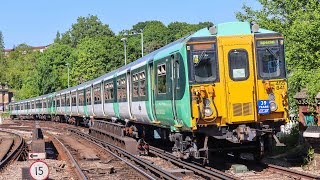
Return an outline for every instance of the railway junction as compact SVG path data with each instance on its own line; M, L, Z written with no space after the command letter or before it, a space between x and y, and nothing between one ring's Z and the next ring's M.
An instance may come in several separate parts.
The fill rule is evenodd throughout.
M0 179L177 179L197 180L208 179L269 179L320 179L320 73L319 63L320 55L318 39L320 39L320 0L268 0L241 0L232 2L194 2L190 3L171 1L124 2L120 1L78 2L15 3L11 6L8 0L0 12L5 18L0 26ZM67 31L61 32L61 25L66 25L73 17L90 12L87 17L79 16ZM22 44L14 45L6 39L24 39ZM28 43L39 41L43 46L34 46ZM132 18L142 20L134 25ZM104 17L103 22L99 19L96 13ZM240 11L235 10L244 2ZM57 32L53 41L52 31ZM196 23L200 19L209 20ZM184 19L188 22L178 22Z
M224 157L223 163L218 161L219 157L213 164L204 166L196 162L188 161L184 161L175 157L169 152L157 147L151 146L149 151L149 155L140 155L133 152L129 152L122 148L116 145L118 140L110 141L104 141L98 138L88 134L88 128L80 127L76 127L72 125L46 121L12 120L6 119L0 126L1 147L0 156L1 179L32 179L29 172L30 165L38 159L31 156L40 155L43 151L46 156L39 159L49 166L49 179L280 179L319 179L317 174L312 175L310 172L304 172L294 167L282 167L273 164L282 163L276 161L271 164L263 163L257 163L244 156L240 159L236 160L232 157Z

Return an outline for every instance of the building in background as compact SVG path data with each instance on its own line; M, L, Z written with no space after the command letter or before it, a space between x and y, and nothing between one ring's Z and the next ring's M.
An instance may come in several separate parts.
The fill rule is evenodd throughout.
M13 94L10 90L7 84L2 84L0 81L0 113L6 111L10 110L8 108L9 103L12 101Z
M46 46L37 46L31 47L33 51L38 51L42 53L45 51L43 50L45 50L50 46L48 45ZM14 47L13 49L4 49L4 52L5 56L8 56L10 52L15 51ZM22 54L25 54L25 52L22 52Z

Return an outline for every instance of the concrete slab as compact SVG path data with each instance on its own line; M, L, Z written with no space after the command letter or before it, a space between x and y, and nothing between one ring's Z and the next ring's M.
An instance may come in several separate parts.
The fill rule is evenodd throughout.
M235 173L243 173L248 171L248 170L247 166L240 164L234 164L231 166L231 170Z
M34 153L45 153L45 141L42 139L38 139L40 140L32 140L31 145L31 152Z
M70 137L66 136L62 138L71 148L76 150L79 154L82 159L91 160L98 160L100 159L96 154L93 149L87 146L86 146L75 139L74 139Z

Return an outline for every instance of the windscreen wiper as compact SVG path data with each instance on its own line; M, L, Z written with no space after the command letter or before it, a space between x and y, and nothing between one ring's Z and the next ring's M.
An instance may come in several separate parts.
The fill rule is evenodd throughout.
M279 56L274 53L270 48L266 47L266 50L277 60L279 60Z

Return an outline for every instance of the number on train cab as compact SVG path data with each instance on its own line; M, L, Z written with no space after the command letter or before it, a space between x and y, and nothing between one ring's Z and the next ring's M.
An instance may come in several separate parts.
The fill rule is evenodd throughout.
M270 113L270 109L269 100L258 100L258 113L261 114L268 114Z

